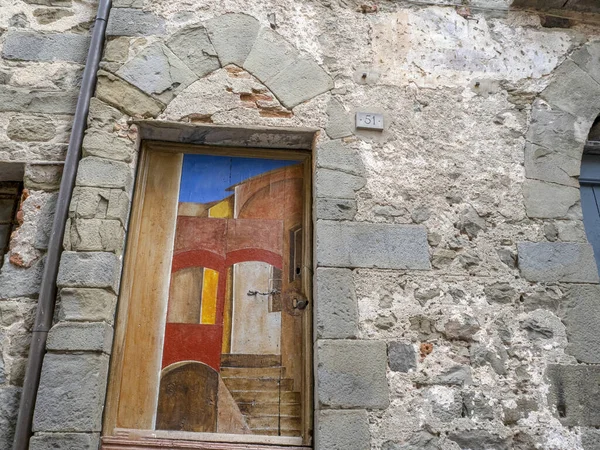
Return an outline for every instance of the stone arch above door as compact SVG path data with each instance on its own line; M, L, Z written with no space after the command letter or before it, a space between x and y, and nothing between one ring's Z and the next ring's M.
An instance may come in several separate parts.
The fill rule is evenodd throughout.
M179 93L196 81L223 67L234 65L248 72L264 84L285 108L290 109L333 88L333 80L314 59L304 55L275 31L260 24L258 20L248 15L239 13L227 13L199 24L186 27L164 38L158 36L131 59L123 64L104 64L105 71L100 71L96 95L100 99L132 116L149 118L158 116Z
M530 218L549 219L570 219L581 220L581 213L578 177L584 145L591 126L600 112L600 42L596 41L585 45L573 53L556 69L554 78L533 103L530 126L526 136L525 153L525 177L524 192L526 212Z

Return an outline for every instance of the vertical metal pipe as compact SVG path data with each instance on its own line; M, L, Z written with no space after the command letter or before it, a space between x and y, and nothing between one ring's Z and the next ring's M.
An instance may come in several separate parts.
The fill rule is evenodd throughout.
M90 42L86 63L84 70L60 186L52 229L45 258L35 321L16 425L13 450L28 450L31 433L34 410L45 351L47 335L52 325L57 291L56 282L69 206L74 187L89 110L90 100L93 95L97 79L97 73L104 43L107 23L112 4L112 0L100 0Z

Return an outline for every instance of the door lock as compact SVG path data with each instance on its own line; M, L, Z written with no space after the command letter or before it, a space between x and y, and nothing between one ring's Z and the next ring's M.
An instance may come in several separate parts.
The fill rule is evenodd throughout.
M307 299L302 297L298 298L299 297L294 297L292 300L292 307L295 309L299 310L303 310L307 307L308 303L309 303Z

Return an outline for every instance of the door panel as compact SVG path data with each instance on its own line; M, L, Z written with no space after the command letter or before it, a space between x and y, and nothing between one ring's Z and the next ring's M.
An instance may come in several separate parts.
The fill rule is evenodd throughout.
M287 437L285 443L309 443L310 416L307 412L311 394L306 361L310 354L309 312L294 307L289 292L307 292L306 267L303 233L309 220L305 199L307 158L289 159L237 157L223 155L147 151L135 198L137 214L132 220L123 288L127 295L126 310L119 311L115 358L107 410L108 434L118 428L183 432L201 432L264 436L271 443L275 436ZM145 379L140 381L135 367L141 367Z

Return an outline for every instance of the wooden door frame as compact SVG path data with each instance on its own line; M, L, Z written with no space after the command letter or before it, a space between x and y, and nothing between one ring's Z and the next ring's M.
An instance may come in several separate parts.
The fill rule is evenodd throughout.
M135 182L131 213L124 256L124 266L115 321L115 332L110 367L102 433L103 437L102 448L110 449L123 448L132 448L132 438L142 446L133 448L154 448L153 445L160 445L159 441L172 440L173 446L183 438L184 448L229 448L234 449L243 448L244 443L253 444L253 448L279 448L282 444L286 449L310 447L313 442L313 392L312 319L313 315L312 282L313 271L312 264L313 231L312 214L312 195L313 159L311 150L268 149L257 148L221 147L148 140L141 142L139 160ZM129 291L135 270L133 262L138 244L137 238L142 222L141 215L147 181L149 152L164 152L202 154L222 156L297 160L304 163L303 216L303 252L302 287L309 302L303 314L302 369L302 438L258 436L249 440L247 435L144 430L125 430L117 428L117 414L122 376L122 371L129 305Z

